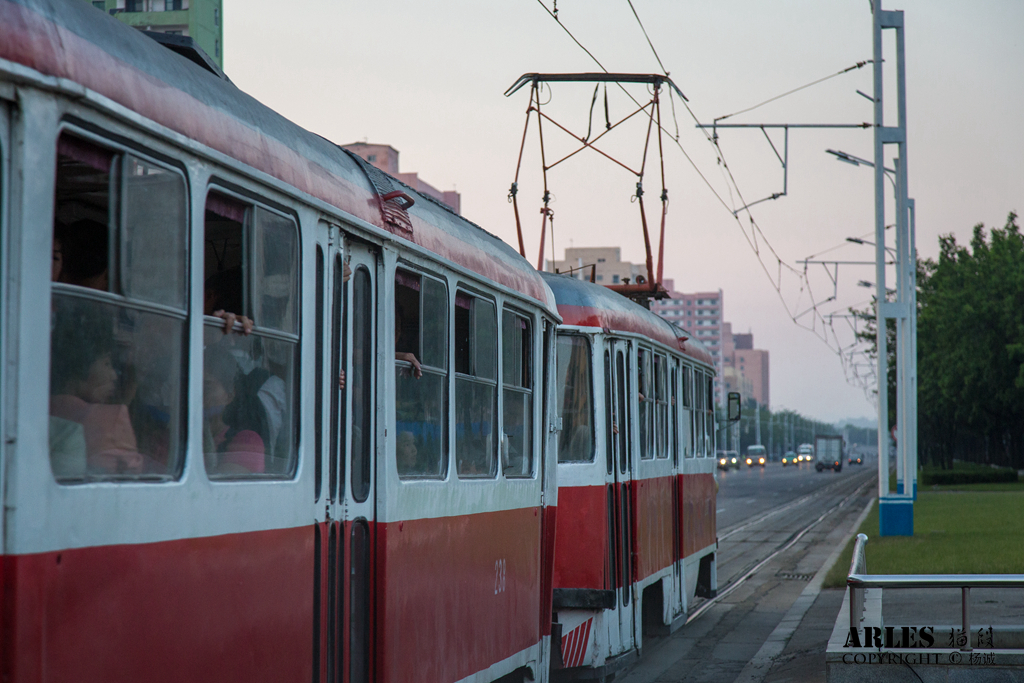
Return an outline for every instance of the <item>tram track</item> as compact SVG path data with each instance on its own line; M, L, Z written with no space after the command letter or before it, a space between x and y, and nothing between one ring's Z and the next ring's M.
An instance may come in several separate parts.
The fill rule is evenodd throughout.
M740 523L730 528L718 537L719 544L733 535L778 515L831 492L848 484L848 481L838 481L811 492L784 505L768 511L754 518Z
M854 490L838 502L823 512L815 519L801 528L793 532L777 545L768 555L758 559L740 571L738 576L730 581L715 597L704 600L688 616L684 624L690 624L745 583L766 565L791 548L809 532L833 514L847 505L862 494L864 490L872 484L872 479L868 472L858 475L867 481L853 482ZM818 497L850 485L851 481L847 480L829 485L795 500L785 505L761 515L732 529L723 536L719 538L719 542L739 532L764 522L780 513L809 502Z

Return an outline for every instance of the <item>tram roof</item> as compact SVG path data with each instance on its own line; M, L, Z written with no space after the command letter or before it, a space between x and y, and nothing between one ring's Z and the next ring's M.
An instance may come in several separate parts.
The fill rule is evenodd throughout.
M401 235L385 225L377 193L358 162L335 144L304 129L247 95L225 78L221 78L82 0L0 0L0 58L25 66L44 75L70 80L144 117L275 178L368 223L407 239L434 253L502 285L540 301L553 311L555 304L537 271L508 244L430 198L391 178L392 184L416 200L408 211L413 233Z
M543 273L543 277L553 292L564 324L583 327L600 328L607 331L636 333L677 349L690 358L714 366L713 356L699 340L689 338L690 333L669 322L629 299L603 286L588 282L566 275Z

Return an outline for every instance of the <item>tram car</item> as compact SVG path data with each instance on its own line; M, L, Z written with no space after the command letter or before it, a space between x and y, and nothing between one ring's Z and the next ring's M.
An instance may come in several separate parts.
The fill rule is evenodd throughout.
M315 134L305 131L244 94L185 40L168 48L81 0L0 0L0 487L3 519L0 528L0 675L10 683L153 681L439 682L547 680L550 660L557 461L554 394L557 311L551 289L528 263L500 240ZM624 336L619 343L632 359L641 342ZM648 476L640 461L623 477Z
M563 320L557 335L557 408L561 421L558 461L559 514L557 519L553 603L560 647L555 680L604 680L638 657L644 634L665 634L681 626L696 597L713 597L717 591L716 546L715 419L713 393L714 362L708 350L686 332L611 290L570 276L544 274Z

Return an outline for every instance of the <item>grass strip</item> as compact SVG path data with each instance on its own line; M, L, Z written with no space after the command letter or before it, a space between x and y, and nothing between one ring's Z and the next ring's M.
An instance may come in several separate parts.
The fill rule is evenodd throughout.
M949 490L920 492L914 507L914 537L878 537L879 523L877 501L857 533L865 533L869 538L866 550L868 572L872 574L935 574L1024 573L1024 526L1019 522L1024 516L1024 493L1018 484L973 484L954 487ZM844 587L854 542L855 533L827 575L823 585L827 587Z

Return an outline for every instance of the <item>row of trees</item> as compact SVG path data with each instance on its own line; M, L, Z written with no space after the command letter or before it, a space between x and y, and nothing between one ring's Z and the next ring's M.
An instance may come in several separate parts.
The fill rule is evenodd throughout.
M918 438L920 462L950 467L954 459L1024 468L1024 241L1014 212L1009 214L1005 226L987 231L982 224L975 226L969 245L960 245L952 234L939 237L940 254L937 260L925 259L918 262ZM889 320L890 371L888 380L890 396L895 396L895 327ZM869 323L862 337L875 346L873 311L853 311ZM895 423L895 402L890 400L890 425Z

